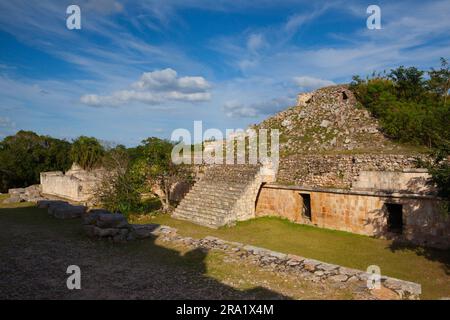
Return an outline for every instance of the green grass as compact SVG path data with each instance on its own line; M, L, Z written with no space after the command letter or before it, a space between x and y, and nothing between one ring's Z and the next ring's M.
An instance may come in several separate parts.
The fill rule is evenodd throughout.
M376 265L380 266L382 274L397 278L416 282L421 284L423 293L422 298L429 299L444 297L450 297L450 252L446 251L427 249L419 247L397 247L390 241L344 232L325 229L310 226L295 224L283 219L272 217L265 217L242 222L233 227L226 227L215 230L190 223L173 219L166 215L158 215L139 220L138 223L156 223L169 225L178 229L181 235L199 238L209 235L219 237L226 240L235 241L262 247L286 253L296 254L302 256L349 267L364 270L370 265Z

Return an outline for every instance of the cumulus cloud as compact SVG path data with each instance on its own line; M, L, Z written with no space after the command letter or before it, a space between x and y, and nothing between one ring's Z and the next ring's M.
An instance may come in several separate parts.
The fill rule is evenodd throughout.
M241 103L237 101L229 101L225 103L222 109L228 117L235 118L252 118L263 115L267 115L275 113L284 109L288 107L292 103L293 99L285 97L280 98L275 98L265 101L247 104Z
M212 86L202 77L194 76L179 77L176 71L170 68L166 69L143 73L139 80L132 84L130 89L116 91L109 95L104 96L95 94L90 94L84 95L79 99L83 103L92 106L118 106L130 102L138 102L151 105L156 105L161 104L167 101L196 102L208 101L212 98L209 90Z
M303 89L309 90L313 90L322 87L333 85L336 84L332 81L308 76L299 76L293 78L295 84L302 88Z

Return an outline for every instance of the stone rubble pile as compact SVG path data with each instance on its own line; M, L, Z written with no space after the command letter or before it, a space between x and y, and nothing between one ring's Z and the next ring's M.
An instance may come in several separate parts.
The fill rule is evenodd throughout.
M87 207L80 205L73 205L69 203L64 201L54 200L42 200L37 202L37 207L39 208L48 210L48 214L58 219L69 219L78 218L82 216L86 211Z
M329 281L344 285L359 285L367 289L367 281L373 275L366 272L337 265L327 263L294 255L282 253L240 243L227 241L214 237L209 236L202 239L196 239L189 237L182 237L178 235L176 229L165 226L157 226L152 233L156 236L161 236L161 240L171 242L179 243L194 248L214 249L224 251L229 255L239 259L247 261L274 272L285 272L292 273L301 278L315 282L322 282ZM421 285L416 283L401 280L385 276L381 276L381 283L384 287L393 291L402 299L419 299L421 292Z
M41 186L39 185L32 185L25 188L16 188L10 189L8 190L9 198L5 199L2 203L8 203L31 202L37 202L44 199L41 194Z
M114 213L101 209L92 209L83 215L82 220L84 232L91 238L104 238L112 240L114 242L119 243L128 241L132 241L136 239L144 239L150 237L155 227L154 225L137 225L129 224L125 216L120 213Z

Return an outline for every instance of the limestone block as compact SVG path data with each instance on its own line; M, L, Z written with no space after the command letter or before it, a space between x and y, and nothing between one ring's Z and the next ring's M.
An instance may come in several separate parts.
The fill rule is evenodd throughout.
M156 231L157 226L152 224L147 224L149 225L132 225L132 228L135 238L139 239L143 239L148 238L154 235L155 229Z
M123 215L119 213L108 213L110 214L103 213L99 213L97 217L96 224L98 227L103 228L124 228L128 226L128 223L124 215Z
M69 204L67 205L56 206L53 211L53 215L55 218L62 219L69 219L82 217L80 216L85 213L86 209L86 207L82 206L74 206Z

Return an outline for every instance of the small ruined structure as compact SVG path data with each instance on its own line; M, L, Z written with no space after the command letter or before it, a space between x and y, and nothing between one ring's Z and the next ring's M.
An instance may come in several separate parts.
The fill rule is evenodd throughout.
M217 227L260 216L281 216L294 222L367 235L397 239L431 247L450 248L450 219L442 214L442 200L436 196L436 191L429 183L429 175L425 169L417 167L418 159L426 160L427 156L411 150L390 140L380 131L378 122L368 111L361 107L347 86L333 86L320 89L313 92L299 95L296 106L287 109L267 119L251 129L263 129L280 128L280 162L270 179L262 179L257 168L246 165L211 166L205 169L204 177L197 182L175 211L173 216L211 227Z
M41 189L42 194L46 196L52 196L73 201L73 202L86 203L90 202L92 199L95 187L101 179L102 173L101 169L86 171L74 163L71 168L71 169L64 173L60 171L46 172L42 172L40 175Z

